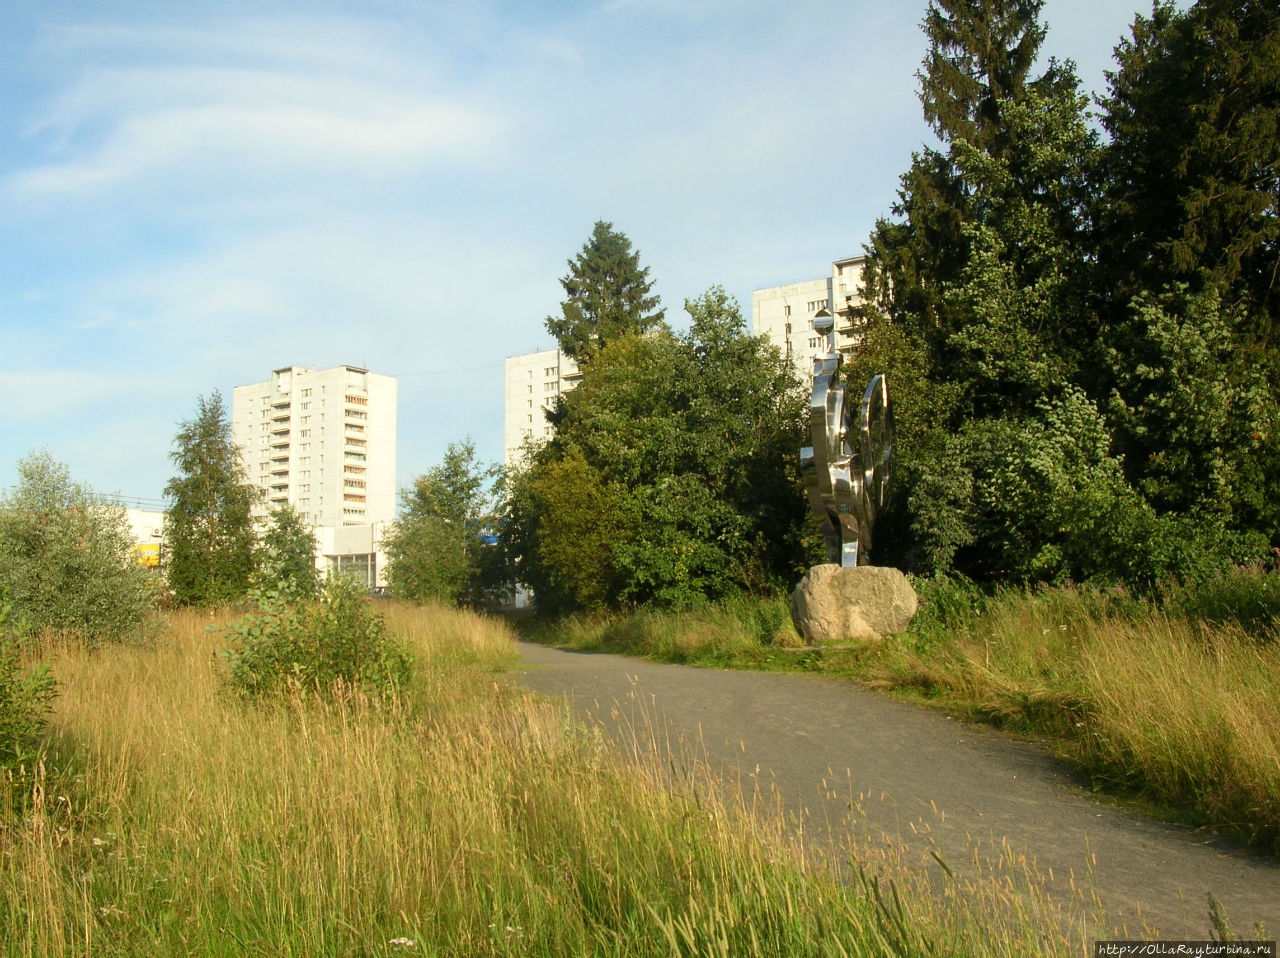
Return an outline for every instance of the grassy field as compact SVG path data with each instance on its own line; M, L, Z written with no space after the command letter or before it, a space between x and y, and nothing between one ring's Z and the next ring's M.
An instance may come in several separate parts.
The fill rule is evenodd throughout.
M564 622L534 630L534 638L587 649L606 649L663 660L721 667L802 670L840 675L944 707L948 712L1048 740L1086 774L1098 790L1135 799L1160 815L1232 831L1262 850L1280 854L1280 584L1280 573L1246 569L1207 584L1173 588L1151 600L1122 590L1055 589L984 592L963 583L918 583L923 605L909 632L878 644L805 650L790 624L785 601L745 600L686 615L645 611L632 615Z
M415 658L413 685L391 701L372 701L351 690L248 703L228 692L209 613L174 614L165 638L153 648L51 649L47 654L60 687L46 765L27 785L29 800L16 814L0 813L0 954L7 955L936 955L1083 954L1087 912L1045 900L1035 871L1013 856L989 872L950 880L905 867L889 849L809 849L766 797L730 792L692 759L677 781L642 748L624 759L595 732L573 724L561 707L531 698L502 675L515 659L511 633L503 623L453 611L390 607L387 622Z

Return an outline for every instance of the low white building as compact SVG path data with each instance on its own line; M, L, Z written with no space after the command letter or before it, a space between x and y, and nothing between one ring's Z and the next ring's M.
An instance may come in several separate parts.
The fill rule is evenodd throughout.
M346 526L322 526L315 529L317 541L317 568L327 575L338 573L352 577L367 589L384 588L386 584L386 554L382 547L382 538L386 524L379 523L370 525Z
M163 542L165 513L160 510L132 507L125 507L125 514L129 529L134 541L134 554L139 563L150 568L159 568L163 560Z
M819 310L826 309L835 317L837 349L847 356L861 341L860 321L853 312L862 302L862 272L865 255L832 261L829 276L756 290L752 294L752 334L767 336L793 363L799 374L806 379L812 375L812 359L822 344L822 336L813 329L813 317Z

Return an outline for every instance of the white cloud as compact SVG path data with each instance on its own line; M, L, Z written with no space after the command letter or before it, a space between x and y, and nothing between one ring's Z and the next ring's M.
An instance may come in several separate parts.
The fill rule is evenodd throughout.
M338 172L353 176L377 176L411 171L434 159L460 159L488 154L500 139L500 121L482 110L427 95L410 95L365 84L273 74L199 71L199 84L183 71L176 76L157 70L148 79L148 87L186 91L186 98L175 96L168 105L142 109L130 104L114 115L106 97L97 104L103 114L95 116L83 103L58 117L57 127L98 124L110 127L100 145L71 160L34 166L12 175L9 187L20 194L71 192L116 186L125 181L169 173L195 186L201 177L217 179L265 174L293 178ZM135 78L130 75L122 86L132 86Z

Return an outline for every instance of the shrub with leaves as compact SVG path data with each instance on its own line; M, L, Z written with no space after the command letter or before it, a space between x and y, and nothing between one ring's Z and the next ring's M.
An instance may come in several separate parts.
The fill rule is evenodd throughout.
M55 461L45 450L18 460L19 483L0 497L0 577L13 604L13 615L32 628L88 642L141 640L147 637L154 618L155 577L134 560L134 542L122 507L107 501L82 484L73 481L66 466Z
M302 692L331 690L336 684L358 685L375 693L389 694L408 680L411 659L389 636L380 615L353 580L333 575L326 580L315 598L299 593L286 583L279 588L256 590L250 594L257 610L221 627L230 640L229 648L223 653L229 665L230 684L249 698L286 691Z

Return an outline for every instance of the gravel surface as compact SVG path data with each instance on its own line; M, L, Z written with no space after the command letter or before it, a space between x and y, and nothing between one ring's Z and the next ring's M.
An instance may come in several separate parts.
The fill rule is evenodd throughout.
M571 652L522 642L523 682L536 692L566 697L580 714L599 721L624 740L638 728L643 741L658 740L673 751L702 755L725 776L776 788L790 811L804 819L806 834L817 837L826 828L854 831L859 840L883 843L885 836L928 864L935 850L953 868L999 856L1002 846L1033 861L1055 891L1069 897L1070 881L1091 889L1106 915L1093 929L1102 936L1178 939L1209 938L1207 894L1218 898L1239 937L1252 938L1256 922L1264 922L1268 938L1280 935L1280 860L1248 853L1206 831L1160 823L1100 803L1083 790L1063 764L1033 745L989 729L966 726L934 710L897 701L840 680L795 674L711 670L659 664L629 657Z

